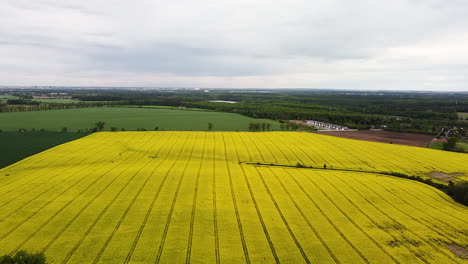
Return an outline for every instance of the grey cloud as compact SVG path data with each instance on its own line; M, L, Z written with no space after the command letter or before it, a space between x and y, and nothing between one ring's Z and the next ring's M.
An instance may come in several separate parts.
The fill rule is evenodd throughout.
M228 84L251 87L259 84L267 87L281 85L319 87L333 85L374 87L383 82L395 89L430 79L426 71L439 80L455 79L451 87L466 88L468 56L463 47L468 45L468 17L464 14L468 8L468 1L417 0L371 1L364 0L314 1L235 1L171 1L143 0L136 2L120 0L110 0L69 2L49 0L28 1L24 0L5 0L5 8L1 10L0 39L0 68L16 72L15 76L21 76L21 69L27 69L31 80L37 74L38 80L44 76L63 75L72 80L80 79L105 82L115 72L115 81L125 72L134 79L147 78L146 83L151 83L151 76L171 75L176 84L196 82L202 79L205 86L221 87L225 77L236 81ZM22 78L6 76L5 81L20 84ZM443 81L433 81L433 85L443 85Z
M235 76L265 74L275 72L270 67L256 63L256 58L238 56L226 51L180 44L181 43L153 43L155 44L132 48L96 49L93 53L89 54L89 58L92 64L106 70L113 70L137 72L153 72L168 73L184 75L206 75L229 76Z

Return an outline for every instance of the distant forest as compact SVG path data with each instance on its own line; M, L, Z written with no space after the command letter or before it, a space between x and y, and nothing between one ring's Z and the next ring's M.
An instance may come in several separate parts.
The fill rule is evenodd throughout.
M381 128L392 131L399 131L430 134L437 134L443 127L448 128L455 127L468 130L468 120L457 115L458 112L468 112L468 93L393 92L326 91L300 90L254 90L242 89L178 90L167 90L91 89L54 89L49 91L45 90L23 90L14 94L18 98L3 102L0 108L9 105L27 105L30 101L32 106L38 103L29 99L36 94L65 93L78 100L75 106L84 107L89 104L94 105L157 105L208 109L218 111L239 113L250 117L280 120L314 120L347 126L358 129ZM215 100L235 101L235 103L209 102ZM8 92L12 91L0 91L0 94Z

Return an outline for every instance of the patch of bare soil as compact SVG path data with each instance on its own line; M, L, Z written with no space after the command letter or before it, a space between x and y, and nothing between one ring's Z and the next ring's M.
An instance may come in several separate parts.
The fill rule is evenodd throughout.
M455 179L460 176L461 176L465 175L462 173L458 173L448 174L440 172L438 172L432 171L434 172L430 172L427 176L433 179L435 179L440 181L447 182Z
M468 260L468 248L466 247L461 246L456 244L447 244L447 248L454 254L458 257L462 259Z
M426 147L428 144L435 137L431 135L408 133L387 131L377 130L360 130L358 131L318 131L313 133L315 133L346 138L377 142L396 144L403 145L422 147Z

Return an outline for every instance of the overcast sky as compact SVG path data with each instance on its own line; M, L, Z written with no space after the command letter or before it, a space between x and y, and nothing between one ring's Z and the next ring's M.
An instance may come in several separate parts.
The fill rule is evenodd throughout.
M393 0L389 1L361 0L229 0L165 0L124 0L2 0L0 11L0 85L106 86L145 86L265 88L310 88L468 91L468 0Z

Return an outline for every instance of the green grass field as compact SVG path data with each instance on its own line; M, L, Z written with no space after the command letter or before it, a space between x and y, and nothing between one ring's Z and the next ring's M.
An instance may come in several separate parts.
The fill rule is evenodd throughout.
M0 130L7 131L17 131L22 128L29 130L33 128L37 129L44 129L50 131L60 131L62 127L67 127L69 131L85 130L93 127L97 121L105 121L105 130L110 130L111 126L119 129L124 128L127 130L135 130L139 128L144 128L148 130L153 130L157 127L161 130L186 130L203 131L208 129L208 122L213 123L213 130L220 131L247 131L249 122L266 122L263 120L259 120L247 117L237 114L206 111L196 111L156 108L104 107L97 107L93 108L87 108L56 110L23 112L3 113L0 114ZM279 126L274 122L271 127L274 130L278 130Z
M27 157L53 147L60 144L80 138L89 134L90 133L78 133L42 132L0 132L0 168L7 166Z
M457 115L458 115L460 119L464 120L468 120L468 113L460 112L458 112Z
M19 99L19 97L8 95L0 95L0 102L6 102L7 100L14 99Z
M32 99L32 101L34 101L44 103L81 103L84 101L69 99Z
M468 152L468 142L464 141L459 141L456 146L456 149L460 152ZM443 142L433 142L428 145L428 148L440 150L443 150Z

